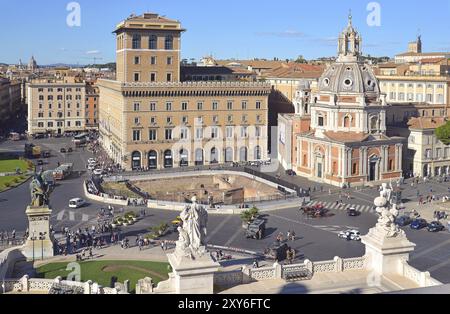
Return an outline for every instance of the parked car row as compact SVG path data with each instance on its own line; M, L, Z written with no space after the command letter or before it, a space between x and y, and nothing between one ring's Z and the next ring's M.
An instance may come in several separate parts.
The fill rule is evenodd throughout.
M398 217L395 222L397 225L401 227L410 226L411 229L416 230L420 230L426 228L430 232L439 232L445 230L445 226L441 223L438 221L433 221L429 223L424 219L422 218L418 218L414 219L408 216L404 215L405 216Z

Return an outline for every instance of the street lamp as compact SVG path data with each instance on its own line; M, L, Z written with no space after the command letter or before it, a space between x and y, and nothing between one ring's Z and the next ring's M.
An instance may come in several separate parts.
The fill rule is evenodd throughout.
M41 240L41 258L43 261L44 257L44 241L46 237L44 236L48 233L46 232L42 233L41 231L39 234L39 240Z
M32 257L34 263L35 260L35 240L37 240L36 236L35 238L35 232L37 231L33 230L32 235L33 235L30 239L32 242L32 250L33 252Z

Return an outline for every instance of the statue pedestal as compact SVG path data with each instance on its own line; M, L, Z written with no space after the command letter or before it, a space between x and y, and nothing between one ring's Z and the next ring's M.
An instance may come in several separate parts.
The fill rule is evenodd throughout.
M187 257L181 257L175 254L168 254L169 262L173 270L174 280L174 289L176 294L214 294L214 273L218 271L220 264L214 261L208 252L201 257L193 260Z
M52 257L54 256L53 242L50 232L50 216L52 212L48 206L40 207L36 207L28 206L26 212L29 222L29 236L23 248L23 254L30 260L42 259Z
M401 273L401 261L408 261L410 252L414 251L416 245L408 240L404 232L394 237L387 237L383 231L376 227L371 229L367 235L362 237L362 242L366 247L366 255L368 259L368 269L373 270L378 275Z

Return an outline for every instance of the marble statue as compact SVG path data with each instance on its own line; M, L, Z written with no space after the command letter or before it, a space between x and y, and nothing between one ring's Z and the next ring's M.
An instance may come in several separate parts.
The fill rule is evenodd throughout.
M395 221L399 214L399 210L395 204L390 208L390 205L387 198L381 196L374 199L374 203L377 212L380 216L377 223L376 228L377 231L383 233L386 237L390 238L395 237L400 235L404 235L404 231L400 229L398 225L395 224Z
M42 173L36 173L33 179L30 184L31 200L31 206L34 207L41 207L45 206L49 204L49 187L44 181L42 177Z
M197 199L194 195L192 199L192 204L185 207L180 215L182 222L182 227L179 227L179 240L177 241L176 254L194 259L203 255L206 251L206 245L208 214L204 206L197 204Z
M382 197L386 199L388 203L389 205L392 199L392 192L393 190L392 183L390 183L389 188L387 183L382 183L382 185L380 189L380 197Z

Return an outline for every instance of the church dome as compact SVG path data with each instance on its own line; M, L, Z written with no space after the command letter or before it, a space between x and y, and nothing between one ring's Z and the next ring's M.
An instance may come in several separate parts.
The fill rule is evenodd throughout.
M380 94L380 89L376 78L372 69L369 65L359 62L337 62L329 66L319 80L319 90L323 92L330 92L338 94L341 93L360 93L358 94L373 93Z
M350 13L347 27L346 27L339 37L338 50L338 60L327 68L319 80L319 90L322 92L328 92L337 94L342 93L354 93L363 94L367 93L380 95L380 90L379 85L371 66L364 63L361 59L361 52L362 38L352 25L352 17Z

